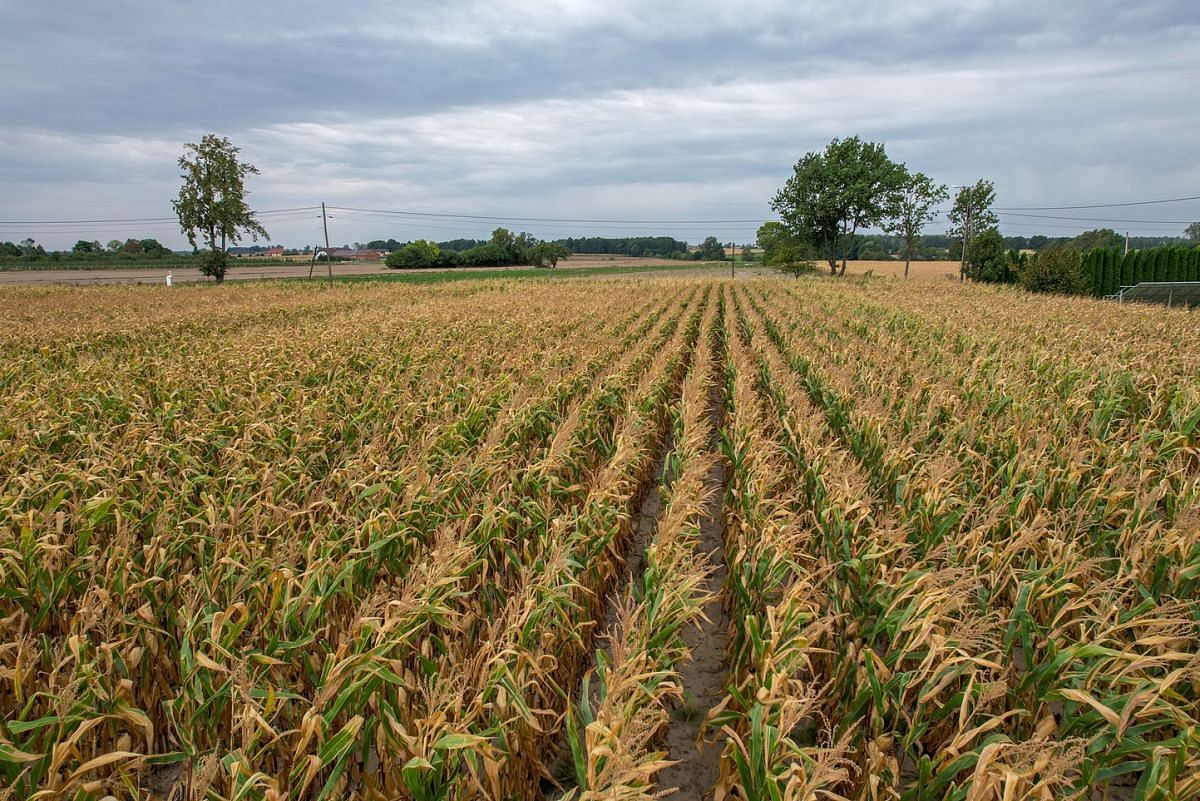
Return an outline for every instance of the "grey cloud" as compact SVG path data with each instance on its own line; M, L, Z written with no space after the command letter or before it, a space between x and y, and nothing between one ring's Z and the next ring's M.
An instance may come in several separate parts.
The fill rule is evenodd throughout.
M231 137L264 172L252 185L256 206L288 207L326 200L344 205L538 216L766 218L769 198L797 157L837 136L856 133L887 142L891 154L947 183L992 176L1006 205L1118 200L1194 193L1200 183L1191 136L1199 121L1200 28L1189 0L1045 3L1028 0L934 0L886 5L866 0L637 2L633 0L522 2L188 3L119 1L64 10L52 4L0 3L0 27L19 32L0 53L7 113L0 124L0 219L82 218L99 204L116 216L164 216L178 184L174 162L183 142L213 129ZM420 226L347 216L345 240L364 239ZM271 228L277 239L308 241L312 221L290 221ZM443 221L429 231L471 227ZM1200 204L1172 212L1200 216Z

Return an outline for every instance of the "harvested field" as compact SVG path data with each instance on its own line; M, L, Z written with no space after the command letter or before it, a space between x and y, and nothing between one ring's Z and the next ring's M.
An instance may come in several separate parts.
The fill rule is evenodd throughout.
M651 798L676 786L685 798L824 799L1200 798L1200 353L1194 313L1043 296L945 281L847 281L740 276L404 285L3 288L0 297L0 661L0 796L20 798L385 799Z
M92 269L0 270L0 285L54 285L164 284L166 275L171 272L175 283L212 283L212 279L202 275L198 268L182 268L140 267L118 268L108 267ZM250 259L230 267L225 279L232 281L308 278L324 279L329 271L324 263L315 265L299 260L289 264L255 263ZM559 270L658 265L667 269L680 267L682 262L665 259L580 254L560 263ZM389 269L381 262L348 262L333 265L332 271L335 278L376 275L448 272L442 269L407 270L403 271ZM513 268L470 268L474 273L490 269L505 270Z

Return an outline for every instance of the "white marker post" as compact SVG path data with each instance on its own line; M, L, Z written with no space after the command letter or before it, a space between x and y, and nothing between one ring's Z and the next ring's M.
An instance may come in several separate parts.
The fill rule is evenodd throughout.
M169 287L173 286L173 275L170 271L166 277L166 286Z

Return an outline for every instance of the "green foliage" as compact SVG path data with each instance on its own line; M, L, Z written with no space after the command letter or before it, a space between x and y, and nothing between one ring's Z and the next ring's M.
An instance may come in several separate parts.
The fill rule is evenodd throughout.
M1120 276L1119 285L1124 286L1129 286L1134 284L1134 273L1137 253L1132 251L1125 253L1121 259Z
M1113 230L1108 228L1087 231L1075 237L1066 245L1071 249L1084 253L1096 249L1116 248L1124 245L1124 237Z
M552 269L556 267L559 260L568 258L572 255L570 250L563 245L555 242L540 242L531 249L531 262L534 266Z
M705 261L724 261L727 257L723 245L718 241L716 237L710 235L702 242L698 251L699 259Z
M1014 283L1017 279L1016 273L1012 270L1010 260L1004 246L1003 237L995 227L991 227L973 236L968 254L968 260L966 274L971 280L989 283Z
M1160 249L1153 251L1153 276L1152 280L1156 282L1166 281L1168 256L1165 249Z
M1184 232L1184 237L1189 240L1193 241L1200 242L1200 221L1191 223L1187 226Z
M782 223L775 221L769 221L760 226L757 232L757 244L763 251L763 263L769 266L777 267L809 260L813 253L813 248L800 240Z
M1042 251L1029 260L1020 275L1020 285L1029 291L1064 294L1086 294L1089 289L1088 282L1083 275L1081 254L1077 251L1064 248L1055 248Z
M680 258L688 252L688 242L664 236L654 237L627 237L623 238L601 237L570 237L556 240L556 243L564 246L573 253L604 254L670 258Z
M385 265L390 268L399 269L414 269L434 267L449 266L455 261L453 253L443 253L437 244L424 240L417 240L403 246L389 254L385 259Z
M935 184L928 176L919 172L910 174L906 172L893 199L891 214L884 222L883 230L897 236L902 240L902 254L905 259L905 277L907 279L911 260L917 256L923 229L936 215L936 207L949 197L946 185Z
M791 261L777 265L776 268L781 273L798 278L804 275L809 275L817 272L817 266L812 260L802 259L801 260Z
M998 224L998 218L991 208L995 195L994 184L990 181L980 179L973 185L959 188L952 208L948 215L950 225L947 231L947 235L958 240L958 256L961 260L963 240L973 244L976 233L995 228ZM963 270L970 270L970 265L966 264ZM968 260L972 256L968 249Z
M846 259L859 229L875 226L892 216L896 196L907 176L906 170L888 157L882 144L866 142L855 136L843 140L835 139L821 152L810 152L796 163L793 174L772 200L771 206L794 237L819 249L828 263L832 274L837 274L836 264L840 249L842 260L841 275L845 273Z
M173 206L183 231L194 248L202 241L213 255L205 259L201 268L203 273L223 281L228 260L227 247L236 244L247 234L256 242L259 236L267 238L267 232L246 203L246 175L260 173L256 167L238 159L239 149L226 138L208 134L197 144L185 143L185 153L178 160L183 182Z

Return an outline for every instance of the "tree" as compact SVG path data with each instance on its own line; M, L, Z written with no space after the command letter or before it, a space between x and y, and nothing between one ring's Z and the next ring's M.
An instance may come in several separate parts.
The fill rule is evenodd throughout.
M1122 246L1125 238L1111 229L1095 229L1083 233L1077 236L1068 243L1068 247L1083 252L1099 248L1113 248Z
M1200 221L1196 221L1187 226L1184 232L1184 237L1189 240L1194 241L1200 241Z
M531 249L531 262L538 267L555 268L559 260L568 258L572 255L570 250L559 243L545 242L540 242Z
M255 166L238 159L239 150L227 138L209 134L199 144L185 143L185 152L178 160L183 181L178 197L173 203L181 227L194 249L199 238L207 246L208 252L201 265L201 272L223 283L228 261L227 248L238 243L246 233L255 241L269 236L246 203L245 179L248 174L260 174Z
M847 258L858 230L880 224L889 216L898 190L906 174L904 167L889 159L882 144L866 142L855 136L843 140L835 139L821 152L810 152L796 163L793 174L772 200L771 206L780 216L783 223L796 238L817 247L825 256L832 275L838 275L837 260L840 245L842 261L840 275L845 275Z
M153 238L139 240L144 253L149 256L154 256L158 257L171 255L171 251Z
M72 252L78 254L89 254L93 253L93 243L85 240L78 240L72 248Z
M909 278L910 262L917 252L923 228L936 216L935 207L949 198L946 185L935 184L928 176L919 172L910 174L906 171L895 195L891 216L884 221L883 230L902 239L901 251L905 258L904 278Z
M991 181L980 179L974 185L961 187L955 197L954 205L948 216L950 224L946 234L968 244L961 252L960 280L966 280L970 246L976 231L985 231L998 225L998 218L991 208L995 195L994 186Z
M811 255L811 247L796 237L788 228L778 221L768 221L759 227L756 238L758 247L762 249L763 262L768 266L779 267L808 260Z
M701 244L698 252L700 260L709 261L721 261L727 259L723 245L718 241L716 237L710 235Z
M1014 283L1018 276L1011 270L1011 263L1004 246L1003 238L996 227L991 227L972 237L967 263L967 277L974 281L980 281L990 283Z

